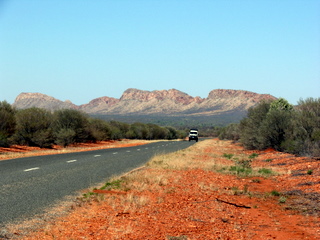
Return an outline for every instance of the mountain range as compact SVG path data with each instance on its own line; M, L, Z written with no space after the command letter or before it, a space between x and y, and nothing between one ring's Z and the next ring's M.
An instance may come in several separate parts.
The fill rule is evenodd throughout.
M277 99L273 96L268 94L260 94L248 91L241 90L217 89L210 91L207 98L193 97L176 89L148 91L130 88L125 91L119 99L105 96L94 99L86 104L76 105L69 101L62 101L41 93L21 93L16 98L13 106L19 109L24 109L34 107L43 108L52 111L60 109L75 109L86 112L91 115L108 116L137 116L188 117L202 117L230 115L244 116L249 108L254 106L263 100L272 100Z

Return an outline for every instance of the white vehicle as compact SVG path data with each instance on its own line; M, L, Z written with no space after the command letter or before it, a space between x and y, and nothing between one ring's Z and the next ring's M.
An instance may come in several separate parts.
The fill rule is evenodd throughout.
M194 140L197 142L198 142L198 129L190 129L189 136L189 141Z

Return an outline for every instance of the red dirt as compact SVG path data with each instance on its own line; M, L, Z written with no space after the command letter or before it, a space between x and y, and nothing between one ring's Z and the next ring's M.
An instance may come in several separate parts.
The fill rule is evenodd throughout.
M265 151L246 151L240 146L229 142L228 146L222 150L216 144L220 141L213 138L211 146L198 153L197 161L210 161L214 160L222 164L232 165L232 161L222 157L213 157L214 154L221 156L225 153L248 154L256 153L260 155L252 163L252 167L259 167L272 168L280 174L269 177L239 177L201 169L171 170L168 181L154 188L126 191L126 195L135 199L145 199L146 201L137 206L123 201L123 192L115 190L109 192L98 190L105 196L105 200L87 202L73 207L66 215L45 224L42 228L24 237L18 230L15 235L24 239L171 239L261 239L287 239L294 240L307 239L311 240L320 239L320 161L311 158L299 157L269 149ZM168 173L168 170L144 168L139 170L140 174L149 173L156 176ZM287 198L285 203L279 203L279 196L270 195L271 191L277 191ZM312 170L312 174L307 174L307 170Z

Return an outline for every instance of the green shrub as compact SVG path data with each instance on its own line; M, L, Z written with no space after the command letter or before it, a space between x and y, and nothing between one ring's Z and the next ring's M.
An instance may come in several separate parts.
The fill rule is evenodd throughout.
M1 133L0 134L0 147L9 147L8 138L7 136Z
M104 120L91 118L90 120L89 118L89 128L88 126L91 135L94 141L99 141L110 140L111 138L111 128L109 124L105 121Z
M233 159L231 158L235 155L234 154L230 154L224 153L223 156L224 157L228 159Z
M291 112L281 110L270 110L262 123L260 128L260 132L259 132L261 137L260 142L260 149L273 148L279 151L283 150L281 146L283 142L285 139L286 132L290 125L291 124L292 114Z
M108 190L113 189L120 189L121 187L121 183L122 185L123 180L117 179L119 180L115 180L111 182L107 182L103 187L99 188L103 190L106 189Z
M250 168L246 168L239 166L230 166L229 170L230 172L234 172L237 174L235 175L240 175L247 176L251 174L252 173L252 169Z
M293 125L288 134L288 139L291 141L289 146L292 148L285 149L292 153L303 155L307 155L316 157L320 157L320 98L316 99L312 98L308 98L305 100L300 100L298 103L296 116L293 121Z
M218 137L220 138L218 139L225 139L232 140L236 141L240 139L239 128L239 124L235 123L232 123L227 126L221 129Z
M255 153L253 153L247 158L252 159L253 159L259 156L259 154Z
M89 117L85 114L79 111L72 109L62 109L64 110L59 110L54 113L53 129L56 139L56 143L60 145L67 146L64 144L77 143L85 142L93 139L89 127Z
M31 146L48 147L52 145L54 139L53 138L52 130L51 126L52 122L52 114L48 111L44 109L36 108L28 108L30 109L19 110L16 114L16 129L15 133L12 138L12 140L14 143Z
M274 190L271 192L272 197L273 196L280 196L280 193L278 191Z
M9 143L8 139L14 134L15 130L16 123L15 116L16 111L8 102L4 101L3 101L1 102L0 103L0 147L8 147Z
M266 117L269 111L271 101L262 101L262 102L257 105L258 106L253 107L248 110L248 113L246 118L242 119L239 125L240 141L247 149L262 149L261 142L261 137L263 140L263 138L260 133L260 128L262 123Z
M269 175L273 173L271 169L263 168L262 168L258 170L258 173L265 175Z
M271 147L278 150L281 150L281 144L285 138L285 133L290 123L290 120L293 109L291 105L287 101L283 99L279 99L271 102L262 102L253 108L249 109L247 118L243 119L240 123L239 130L240 128L240 139L241 141L247 149L265 149Z
M56 144L61 145L59 146L67 147L67 146L76 142L75 140L76 138L76 133L73 129L63 128L56 132L55 140Z
M286 203L287 198L283 196L282 195L279 199L279 203L281 204Z
M247 117L240 121L239 128L240 140L246 149L256 149L263 150L271 147L279 151L283 151L295 154L311 156L316 157L320 157L320 98L317 99L309 98L305 100L300 100L294 109L285 99L281 98L271 102L263 101L256 106L249 109Z

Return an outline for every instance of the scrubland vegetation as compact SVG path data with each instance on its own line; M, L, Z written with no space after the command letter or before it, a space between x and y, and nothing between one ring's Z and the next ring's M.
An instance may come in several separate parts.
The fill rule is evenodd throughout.
M256 149L261 150L271 148L276 150L304 156L320 157L320 98L316 99L310 98L299 101L297 106L292 106L283 98L273 101L260 103L255 107L248 110L247 116L238 123L231 124L221 129L220 130L219 138L240 141L244 147L251 150Z
M126 123L113 120L108 121L90 116L77 110L67 109L50 112L44 109L36 108L17 110L4 100L0 105L0 146L7 147L14 144L44 147L51 147L54 143L65 147L73 143L91 142L107 140L115 140L124 138L133 139L170 139L185 138L188 128L185 124L171 125L175 127L164 127L165 123L160 124L135 122L136 123ZM216 126L213 118L211 127L205 124L190 122L193 127L198 127L201 137L211 136L241 142L246 149L253 150L261 150L271 148L276 150L304 156L320 157L320 98L310 98L299 101L297 106L292 106L285 99L281 98L273 101L263 101L248 110L247 116L237 123L232 123L224 127Z
M124 138L133 139L145 139L149 140L160 139L175 139L185 137L185 132L179 131L171 127L163 127L153 124L136 123L130 124L113 121L108 122L100 119L93 118L86 114L77 110L69 109L58 110L53 112L38 108L32 108L20 110L15 109L8 102L4 101L0 103L0 146L7 147L14 144L23 145L43 147L49 148L54 144L60 145L65 147L71 144L77 143L103 141L104 140L116 140Z

